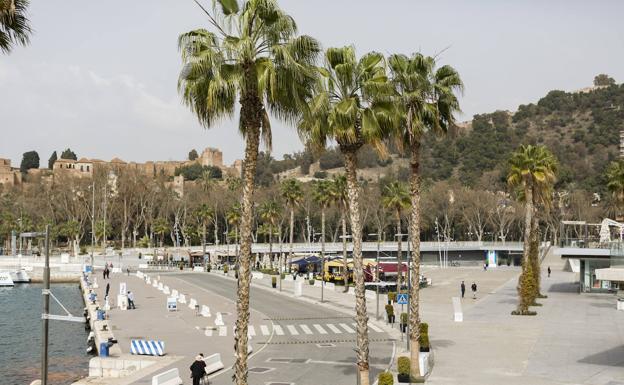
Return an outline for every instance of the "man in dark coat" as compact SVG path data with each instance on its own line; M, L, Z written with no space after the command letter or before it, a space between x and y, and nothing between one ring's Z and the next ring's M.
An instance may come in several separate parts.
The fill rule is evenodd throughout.
M477 287L476 283L474 281L471 286L472 293L473 295L473 299L476 299Z
M193 381L193 385L200 385L200 381L206 374L205 370L206 364L203 355L200 353L195 359L194 363L190 367L191 373L191 377Z
M464 281L462 281L460 287L461 292L461 296L463 299L465 294L466 288Z

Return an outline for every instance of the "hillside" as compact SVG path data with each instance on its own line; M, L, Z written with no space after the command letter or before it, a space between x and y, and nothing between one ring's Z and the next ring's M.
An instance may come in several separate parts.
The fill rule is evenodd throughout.
M441 180L456 179L468 186L492 190L504 190L507 160L513 150L523 143L543 144L549 147L561 162L557 189L581 189L600 193L604 188L603 176L607 164L619 156L619 132L624 129L624 84L585 89L578 92L551 91L536 103L520 105L515 113L504 111L475 115L472 121L455 128L449 137L438 138L428 134L423 147L423 174L426 180ZM265 155L264 174L300 177L324 177L340 171L343 161L336 148L319 155L308 150L291 155L286 155L283 160L274 160ZM406 160L395 154L389 159L382 160L369 148L365 148L360 157L363 179L373 179L376 174L404 179L408 176Z

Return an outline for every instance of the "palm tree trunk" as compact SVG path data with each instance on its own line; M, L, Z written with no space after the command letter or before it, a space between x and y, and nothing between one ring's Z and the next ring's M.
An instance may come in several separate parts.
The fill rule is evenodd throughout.
M240 118L243 127L245 127L246 141L243 177L242 215L241 217L241 254L239 262L238 283L237 315L235 337L235 350L236 360L234 367L235 385L248 385L248 327L250 315L249 301L250 297L250 264L252 256L252 231L254 182L257 164L259 142L260 126L262 107L257 99L253 94L244 95L241 101L242 105ZM253 82L249 82L248 87L252 86Z
M420 266L420 200L421 196L420 185L420 142L418 139L412 146L410 165L411 170L410 177L411 212L409 224L410 228L411 256L410 254L411 262L409 304L409 327L410 349L410 373L412 377L416 377L420 376L420 366L419 362L420 340L419 288Z
M205 219L202 224L202 259L205 258L206 250L206 226ZM215 249L216 251L216 248ZM209 261L210 263L210 260Z
M341 217L342 233L343 257L343 276L344 282L343 280L345 286L344 290L345 294L348 290L348 272L347 249L347 234L346 215L343 208Z
M531 238L530 257L534 276L535 292L534 294L536 298L543 297L540 291L541 278L541 274L539 254L539 231L537 218L536 214L532 216L531 233Z
M321 268L322 284L324 287L324 275L325 253L325 209L324 205L321 209Z
M403 283L402 276L402 244L401 221L400 212L398 209L396 213L397 227L397 235L398 233L397 240L397 293L402 293L402 281Z
M273 234L272 226L269 226L269 257L270 269L273 269L274 265L273 261L272 248L272 232Z
M289 251L287 264L288 272L290 273L293 255L293 251L294 231L294 208L295 207L291 206L290 216L290 220L289 227L290 225L289 244Z
M533 303L533 298L531 298L534 290L531 286L535 283L531 275L537 273L532 270L530 255L533 209L533 192L531 186L525 186L525 215L523 249L524 252L522 265L523 267L518 286L520 299L519 300L518 311L522 314L526 313L530 304Z
M365 290L365 281L362 256L362 239L359 206L359 187L357 179L357 160L355 151L344 152L345 160L345 171L347 178L348 193L353 247L353 255L356 308L357 336L357 363L359 371L359 385L369 385L369 351L368 328L368 317L366 305Z

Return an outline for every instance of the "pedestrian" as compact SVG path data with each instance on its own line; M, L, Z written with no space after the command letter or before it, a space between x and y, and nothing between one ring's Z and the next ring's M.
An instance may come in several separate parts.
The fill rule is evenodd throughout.
M473 299L476 299L477 287L476 283L474 281L471 286L472 293L473 295Z
M110 288L110 283L107 283L105 291L105 301L108 297Z
M128 309L136 309L134 302L134 294L130 291L127 292L128 302Z
M549 265L547 270L548 274L548 277L552 276L551 275L551 269Z
M130 273L130 269L129 268L125 269L127 270L127 274L129 277Z
M206 364L203 356L201 353L195 357L195 361L193 363L190 367L191 377L193 381L193 385L200 385L200 381L206 374L205 370Z
M103 279L105 280L107 277L107 268L105 267L103 271Z
M464 281L462 281L460 286L461 292L461 296L463 299L465 294L466 288Z
M487 271L487 265L485 262L483 265L483 270L486 271Z

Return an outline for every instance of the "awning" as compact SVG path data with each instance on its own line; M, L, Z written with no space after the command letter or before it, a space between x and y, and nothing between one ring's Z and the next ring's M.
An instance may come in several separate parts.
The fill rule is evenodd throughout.
M617 281L624 282L624 268L605 268L601 269L595 269L596 278L597 280Z

